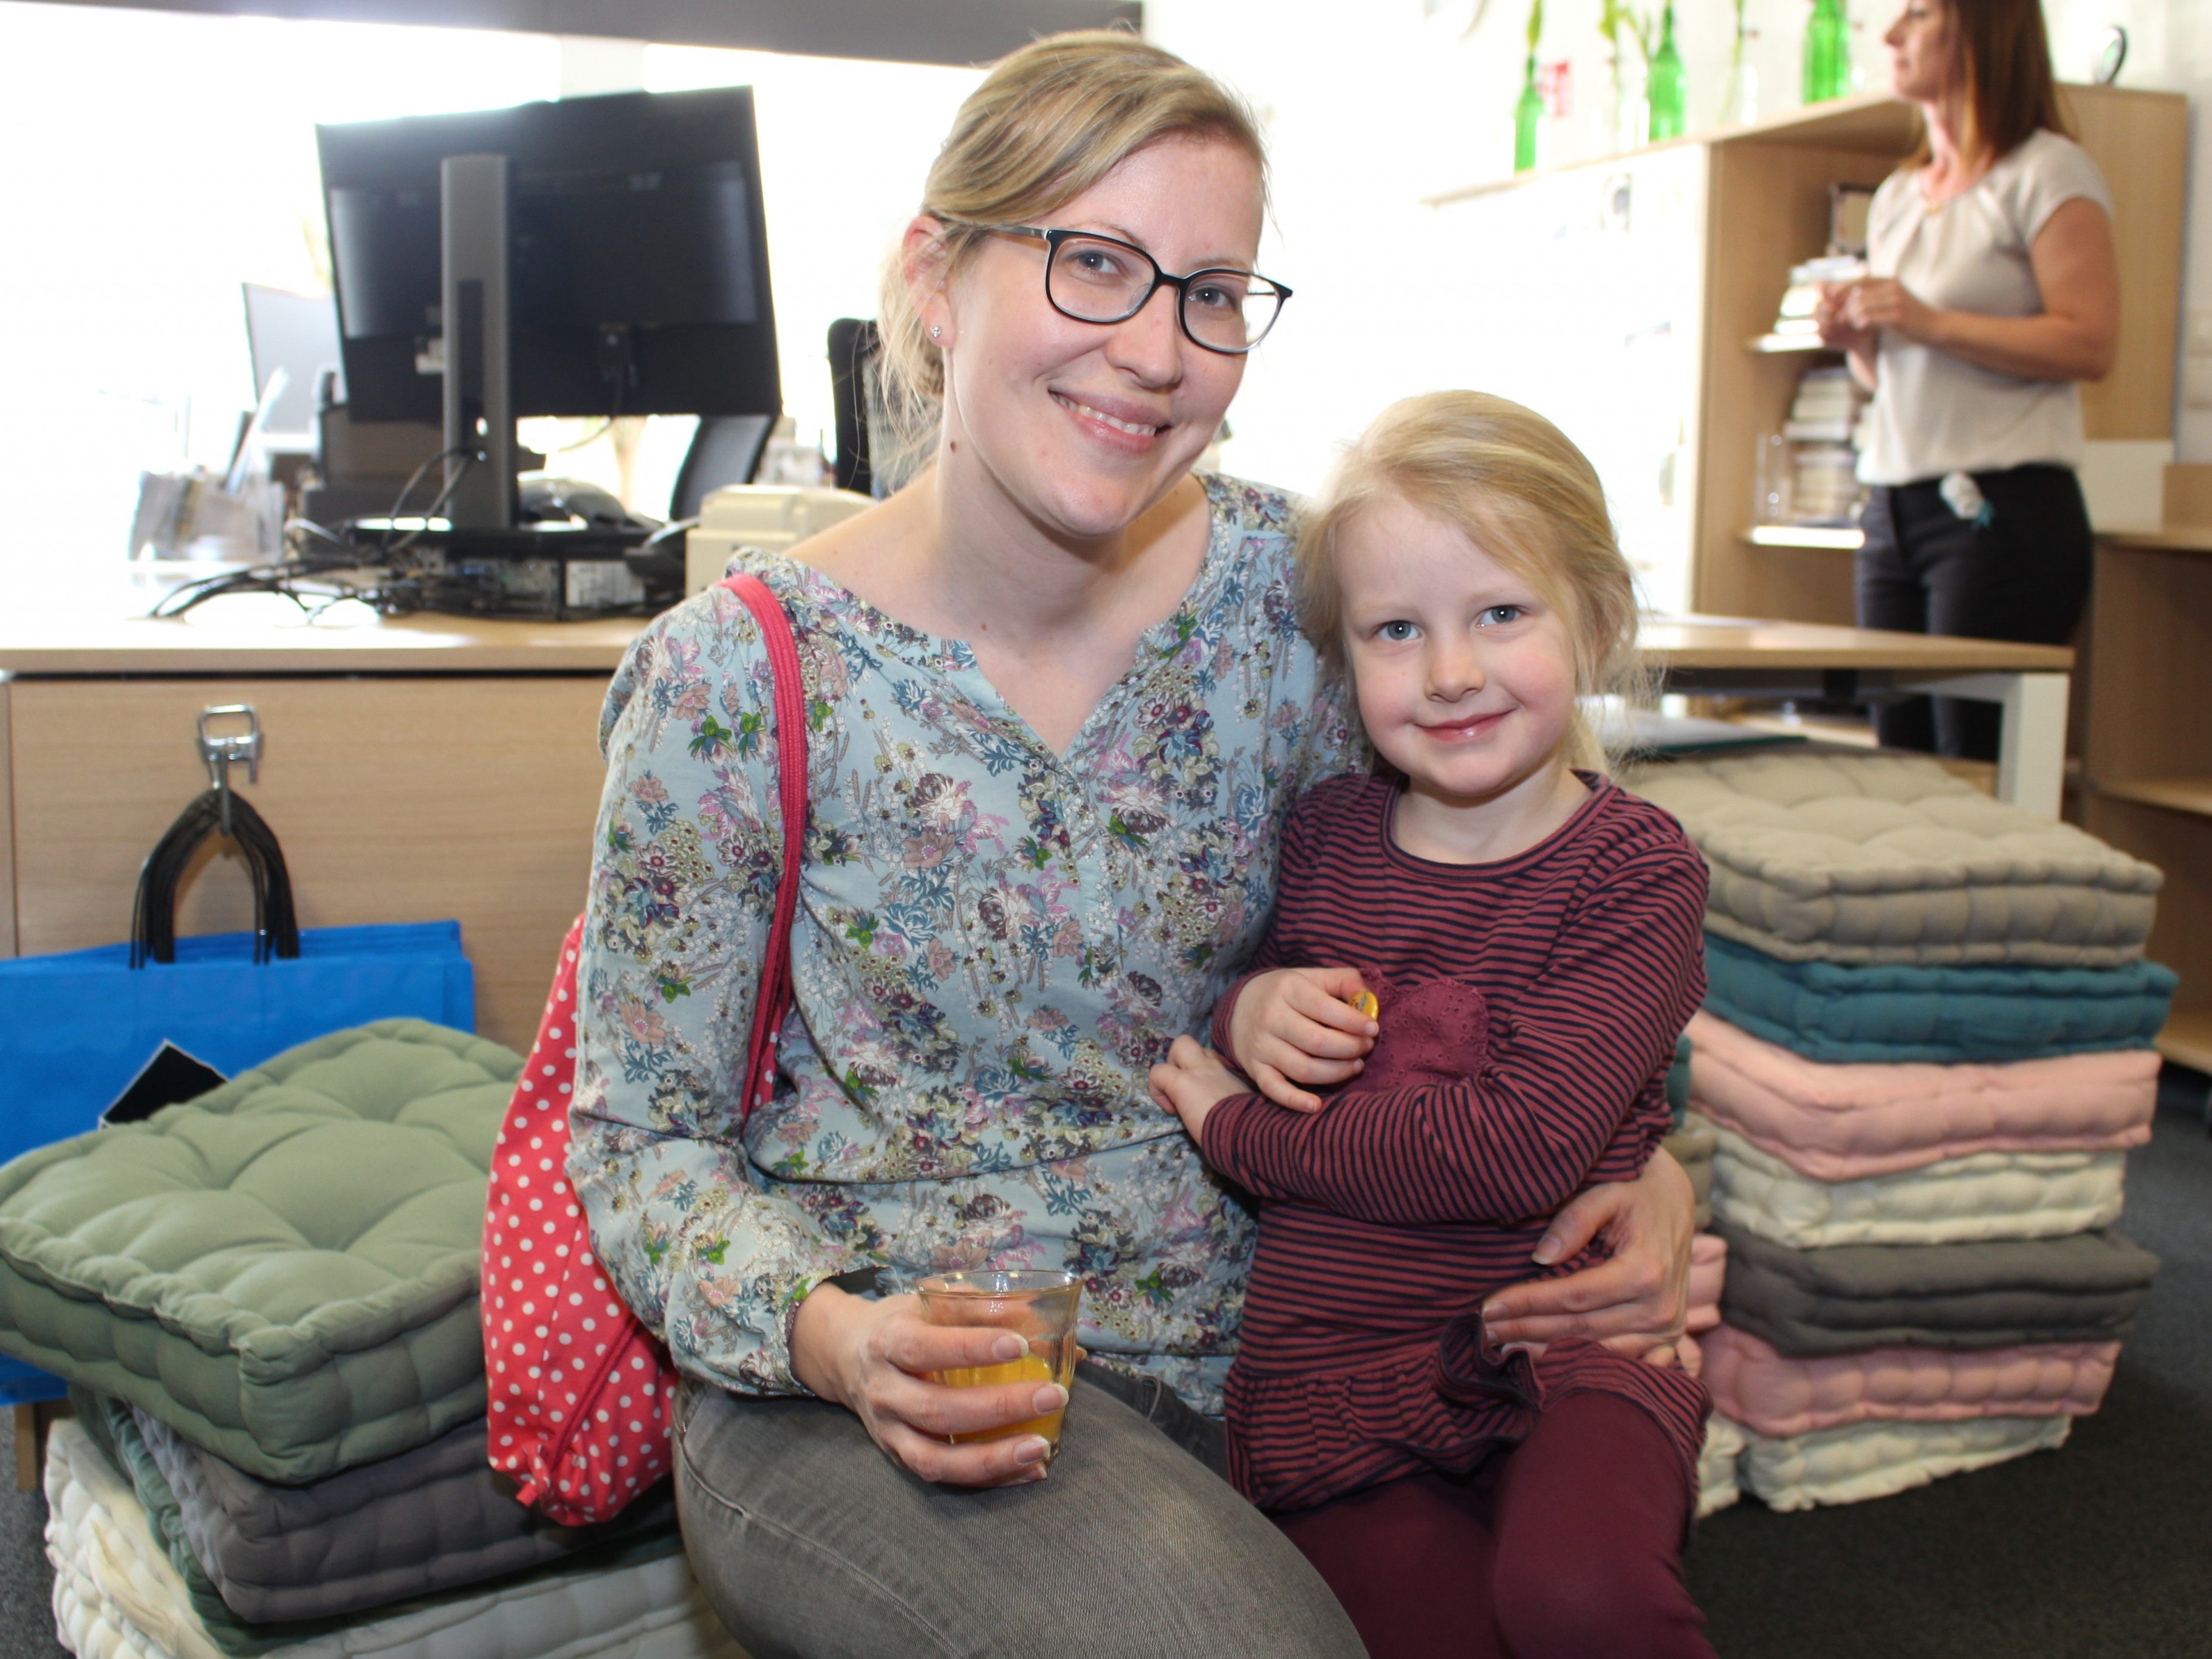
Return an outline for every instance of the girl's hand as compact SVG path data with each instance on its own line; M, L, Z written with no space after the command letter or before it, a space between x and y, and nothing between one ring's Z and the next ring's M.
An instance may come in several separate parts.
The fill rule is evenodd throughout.
M1262 1094L1275 1103L1302 1112L1319 1110L1322 1099L1297 1085L1336 1085L1358 1075L1380 1029L1376 1022L1350 1005L1366 989L1357 969L1348 967L1281 969L1255 975L1239 992L1230 1021L1230 1041L1238 1062Z
M988 1328L936 1326L921 1317L919 1297L909 1295L869 1300L823 1284L802 1301L793 1329L793 1370L807 1389L854 1412L878 1447L895 1462L925 1480L966 1487L1005 1486L1045 1479L1047 1442L1034 1434L960 1445L948 1444L949 1435L1008 1426L1064 1407L1068 1392L1055 1382L952 1387L928 1380L927 1372L1011 1362L1028 1350L1020 1335Z
M1485 1329L1495 1343L1524 1345L1539 1352L1550 1341L1577 1337L1595 1340L1620 1352L1660 1364L1672 1364L1686 1320L1690 1241L1695 1224L1695 1194L1681 1167L1662 1148L1636 1182L1604 1183L1586 1189L1559 1211L1532 1255L1543 1266L1565 1259L1601 1236L1611 1248L1611 1258L1562 1278L1527 1281L1493 1295L1484 1306Z
M1844 307L1844 318L1851 327L1871 336L1886 328L1918 343L1936 344L1942 313L1922 302L1896 279L1867 278L1851 285Z
M1215 1052L1187 1036L1176 1039L1166 1061L1152 1067L1149 1076L1151 1092L1157 1103L1178 1115L1194 1143L1203 1152L1202 1126L1206 1116L1220 1100L1251 1092L1246 1082L1228 1068Z

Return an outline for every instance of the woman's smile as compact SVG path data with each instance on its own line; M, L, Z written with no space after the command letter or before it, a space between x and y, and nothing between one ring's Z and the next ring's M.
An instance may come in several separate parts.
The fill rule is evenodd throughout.
M1172 427L1174 422L1133 401L1096 393L1080 395L1055 390L1049 394L1054 403L1069 412L1090 435L1107 447L1137 455L1148 453L1158 439Z

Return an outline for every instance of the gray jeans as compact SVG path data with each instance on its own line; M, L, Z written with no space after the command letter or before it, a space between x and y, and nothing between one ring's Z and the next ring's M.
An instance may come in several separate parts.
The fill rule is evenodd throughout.
M708 1600L753 1659L906 1659L908 1656L972 1656L978 1659L1356 1659L1364 1650L1325 1584L1284 1534L1200 1462L1113 1392L1079 1376L1067 1414L1065 1443L1043 1483L980 1492L931 1486L891 1463L845 1409L814 1401L745 1399L687 1380L678 1407L676 1488L690 1562Z

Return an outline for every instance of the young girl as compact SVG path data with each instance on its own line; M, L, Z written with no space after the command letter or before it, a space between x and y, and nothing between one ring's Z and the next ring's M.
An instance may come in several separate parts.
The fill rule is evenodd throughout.
M1679 1568L1707 1400L1694 1379L1582 1340L1507 1353L1484 1335L1483 1300L1512 1281L1586 1265L1538 1249L1553 1212L1587 1183L1634 1178L1668 1129L1662 1079L1677 1036L1701 999L1705 866L1672 817L1605 780L1577 697L1622 689L1632 673L1635 602L1594 470L1556 427L1516 404L1451 392L1396 404L1358 442L1304 526L1298 556L1306 630L1332 666L1348 672L1368 738L1398 776L1339 778L1303 797L1285 828L1278 909L1252 969L1216 1008L1213 1051L1181 1037L1151 1082L1214 1169L1266 1202L1228 1400L1232 1475L1320 1568L1377 1659L1435 1655L1711 1655Z

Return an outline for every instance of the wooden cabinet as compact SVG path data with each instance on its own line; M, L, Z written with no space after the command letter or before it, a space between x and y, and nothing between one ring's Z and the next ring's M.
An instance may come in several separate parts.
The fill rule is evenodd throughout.
M1437 197L1444 267L1464 283L1461 324L1433 345L1439 382L1476 386L1530 403L1584 444L1607 484L1628 551L1656 609L1827 623L1852 622L1851 532L1749 535L1757 439L1780 428L1804 368L1836 354L1759 351L1752 343L1771 329L1791 265L1824 251L1831 183L1877 184L1905 157L1918 136L1914 109L1887 95L1838 100L1750 125ZM2112 186L2123 276L2123 338L2114 374L2085 391L2085 419L2092 442L2154 445L2171 440L2188 112L2182 94L2072 86L2062 92L2082 142Z
M599 659L591 668L540 664L520 637L483 654L490 672L392 672L389 664L422 660L401 629L385 629L383 651L362 651L359 637L304 653L277 633L210 647L186 629L125 623L112 629L132 649L14 651L0 638L0 668L35 662L0 687L0 954L33 954L111 944L127 937L138 866L176 814L208 782L194 745L196 715L209 705L244 702L256 708L264 739L258 782L234 775L283 842L304 927L457 917L476 975L479 1032L520 1050L532 1039L562 935L583 902L603 769L596 744L597 719L620 638L594 639L568 653ZM250 927L251 896L242 865L210 846L188 882L178 922L184 934ZM454 623L445 637L465 646L501 624Z

